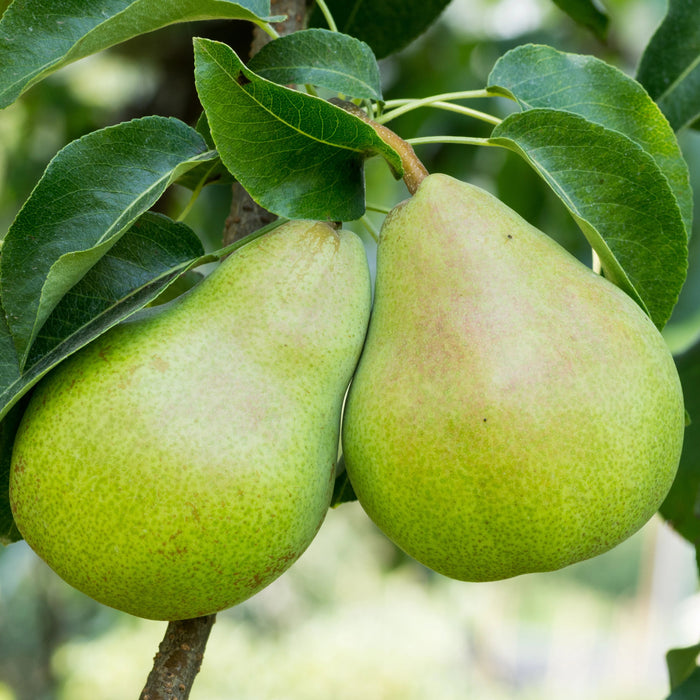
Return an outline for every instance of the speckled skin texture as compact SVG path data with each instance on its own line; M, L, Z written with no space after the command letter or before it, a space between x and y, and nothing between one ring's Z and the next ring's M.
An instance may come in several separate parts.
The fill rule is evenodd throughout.
M12 459L11 502L18 527L32 548L66 581L102 603L139 616L155 619L184 619L215 612L247 599L285 571L304 551L322 523L332 492L342 400L361 350L369 317L370 284L364 248L355 234L306 221L288 223L239 250L192 291L167 308L115 328L61 365L36 389L20 428Z
M363 507L380 528L407 553L434 570L460 580L484 581L555 569L607 551L641 527L657 509L669 489L677 469L684 430L684 411L679 379L662 337L638 306L618 288L598 276L488 193L443 175L429 175L411 200L397 207L387 219L380 237L374 307L365 348L349 393L343 428L343 446L348 474Z

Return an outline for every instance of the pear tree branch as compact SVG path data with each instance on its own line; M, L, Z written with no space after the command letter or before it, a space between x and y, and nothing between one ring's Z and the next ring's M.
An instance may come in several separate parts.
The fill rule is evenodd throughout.
M216 616L209 615L203 617L186 620L174 621L169 623L163 640L155 657L153 666L139 700L188 700L195 677L200 669L207 641Z

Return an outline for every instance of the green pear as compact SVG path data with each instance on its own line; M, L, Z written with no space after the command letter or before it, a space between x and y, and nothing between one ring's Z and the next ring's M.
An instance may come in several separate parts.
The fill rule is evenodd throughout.
M679 462L685 422L680 382L664 340L642 310L623 291L590 270L488 192L437 173L424 179L414 196L389 213L380 235L374 305L366 343L347 399L343 428L343 450L348 476L364 509L389 538L419 562L449 577L471 581L497 580L529 572L553 570L607 551L641 527L657 509L671 485Z
M343 399L361 350L369 317L371 291L365 249L357 236L319 222L289 222L240 249L190 292L164 308L155 308L139 319L116 327L63 363L36 388L22 421L12 456L10 498L18 528L31 547L68 583L104 604L141 617L172 620L200 616L232 606L264 588L298 559L320 527L332 495Z

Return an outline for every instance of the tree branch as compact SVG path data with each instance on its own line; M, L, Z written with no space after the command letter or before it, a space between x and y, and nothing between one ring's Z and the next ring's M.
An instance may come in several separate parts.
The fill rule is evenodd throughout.
M200 669L207 641L216 616L210 615L187 620L169 622L164 638L154 659L154 664L141 694L138 700L188 700L195 677Z

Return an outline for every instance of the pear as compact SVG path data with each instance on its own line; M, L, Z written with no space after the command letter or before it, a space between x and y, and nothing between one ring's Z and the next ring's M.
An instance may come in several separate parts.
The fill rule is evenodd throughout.
M390 212L380 234L374 306L366 342L345 406L342 442L348 477L365 511L400 548L429 568L458 580L485 581L556 569L602 553L637 531L655 512L672 484L679 460L685 423L682 393L674 364L662 337L646 315L623 291L592 271L486 191L436 173L423 180L414 196Z
M330 502L338 448L342 402L366 334L371 300L370 280L364 246L354 234L310 221L289 222L240 249L186 295L131 322L117 326L59 366L35 390L21 424L12 455L10 497L17 526L29 545L68 583L106 605L146 618L169 620L196 617L230 607L264 588L298 559L319 529Z

